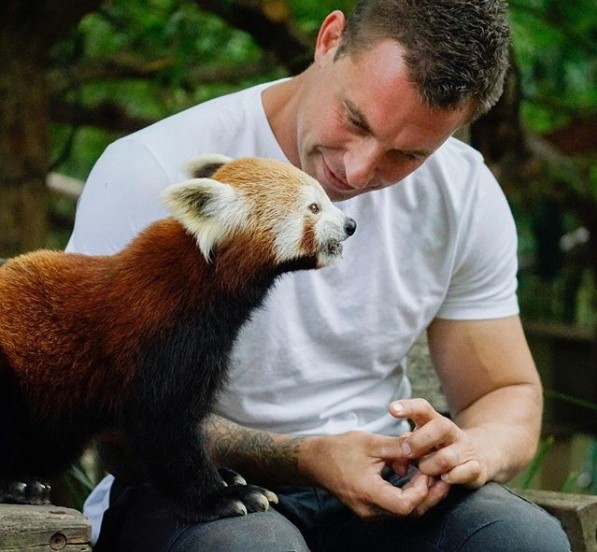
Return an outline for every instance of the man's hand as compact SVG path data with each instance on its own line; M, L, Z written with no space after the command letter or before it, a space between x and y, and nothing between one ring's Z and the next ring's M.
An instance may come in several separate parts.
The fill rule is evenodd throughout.
M398 418L408 418L415 424L415 430L401 441L403 456L418 461L418 468L424 474L432 478L439 478L448 484L462 484L472 488L478 488L487 482L487 467L481 454L477 449L473 438L449 419L436 412L427 400L417 398L394 402L390 407L391 414Z
M401 444L404 436L394 437L384 436L355 431L333 436L287 436L245 428L235 423L212 414L204 423L203 430L207 436L210 450L216 464L227 466L243 474L251 482L272 488L282 485L317 485L325 488L363 518L375 518L383 516L403 516L422 513L446 495L449 486L441 480L434 481L426 475L418 472L404 488L397 488L382 477L382 473L388 466L403 477L407 473L411 460L403 454Z
M362 518L374 518L390 515L403 516L422 513L428 503L437 503L447 492L448 485L440 481L441 485L434 485L432 479L420 472L415 475L408 484L401 488L396 487L382 478L382 470L389 465L399 474L405 474L409 461L402 452L401 437L389 437L354 431L334 436L320 436L307 438L301 443L298 461L299 472L306 478L324 487Z

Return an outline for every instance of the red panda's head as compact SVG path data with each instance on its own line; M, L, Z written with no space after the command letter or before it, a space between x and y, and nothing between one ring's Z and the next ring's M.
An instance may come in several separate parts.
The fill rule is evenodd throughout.
M251 247L251 255L261 255L275 265L281 265L312 258L314 267L325 267L342 255L341 242L354 233L357 223L334 206L319 183L307 174L291 165L275 160L260 158L245 158L234 160L221 155L213 154L203 156L193 162L189 168L193 179L168 187L162 197L175 218L196 238L199 248L206 259L221 245L233 243Z

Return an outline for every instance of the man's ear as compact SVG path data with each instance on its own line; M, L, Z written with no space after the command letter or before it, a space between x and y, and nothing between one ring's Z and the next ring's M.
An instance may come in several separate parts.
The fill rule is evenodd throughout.
M243 200L233 186L208 178L197 178L167 187L162 194L162 199L171 212L173 217L181 223L197 240L199 247L205 258L209 260L210 252L227 235L234 229L240 226L246 215L246 210Z
M343 30L346 24L346 19L344 14L339 10L335 10L328 15L321 24L316 42L314 58L315 64L321 63L330 56L333 57L340 42Z

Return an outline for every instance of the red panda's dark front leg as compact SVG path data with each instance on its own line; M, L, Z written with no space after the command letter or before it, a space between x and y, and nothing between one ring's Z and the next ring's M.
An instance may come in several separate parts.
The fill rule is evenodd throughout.
M275 499L275 495L260 487L239 483L237 478L233 476L231 472L216 470L203 445L200 437L198 447L194 447L189 452L192 456L191 463L195 464L191 470L194 474L194 478L190 477L172 498L178 510L183 518L189 521L210 521L222 518L239 516L254 512L266 511L269 507L269 503Z
M216 328L202 319L181 317L180 321L161 338L153 338L143 348L137 380L124 408L122 429L143 464L144 470L161 494L170 499L183 518L189 521L206 521L266 510L273 493L260 488L248 485L226 485L208 454L200 428L201 422L210 409L214 395L224 381L232 335L223 327Z
M222 473L216 469L203 444L203 438L198 429L198 424L190 424L188 420L169 426L162 421L159 428L166 434L157 436L151 427L136 427L130 440L139 454L150 479L161 494L170 500L182 519L187 522L203 522L255 512L267 510L270 502L275 500L274 494L260 487L240 483L232 473L226 472Z
M2 350L0 342L0 503L39 504L49 504L50 492L50 486L37 477L31 476L36 472L35 459L39 456L36 452L30 453L31 441L31 433L28 422L29 418L27 408L15 374Z

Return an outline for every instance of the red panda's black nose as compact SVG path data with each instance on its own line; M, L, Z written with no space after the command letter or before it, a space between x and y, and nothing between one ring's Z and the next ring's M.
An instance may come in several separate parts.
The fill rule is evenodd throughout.
M357 225L355 220L349 217L347 217L345 221L344 227L345 231L349 236L353 235L356 229Z

